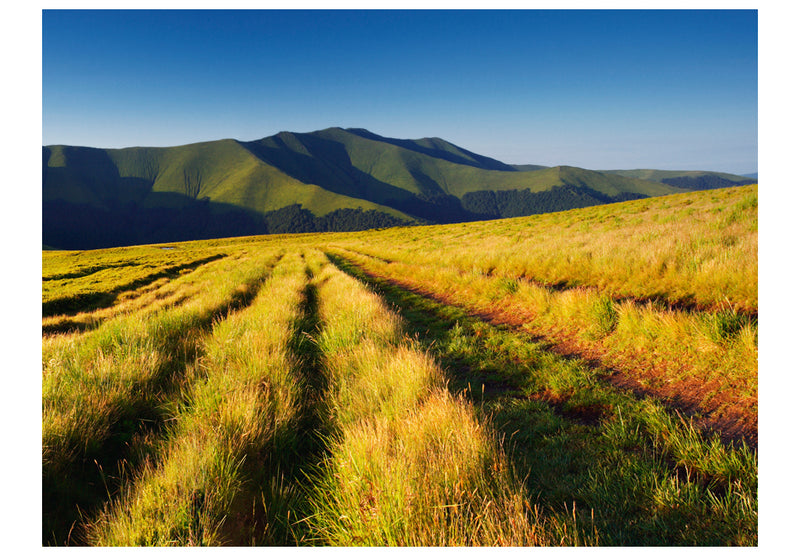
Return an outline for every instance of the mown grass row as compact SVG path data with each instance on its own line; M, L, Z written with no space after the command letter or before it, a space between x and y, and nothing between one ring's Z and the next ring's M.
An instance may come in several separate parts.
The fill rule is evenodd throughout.
M197 250L184 245L179 250L173 245L161 247L155 246L137 246L79 251L81 250L42 250L43 269L42 276L43 282L67 280L73 283L98 272L108 269L121 268L147 268L152 269L184 263L197 254Z
M305 387L299 369L300 363L289 347L300 319L305 278L301 258L295 253L282 259L250 307L216 323L212 334L204 341L203 356L198 360L193 377L185 389L183 408L175 415L168 438L158 456L92 526L89 535L91 544L106 546L172 546L276 544L286 543L288 486L283 484L278 463L296 450Z
M691 423L652 398L637 398L607 384L597 370L579 359L564 358L522 333L489 324L458 307L445 305L402 288L385 279L369 276L351 262L333 257L338 266L372 284L401 311L408 324L407 333L416 333L448 371L452 388L468 392L511 446L512 459L519 473L527 475L527 489L541 506L538 514L541 538L578 544L625 545L757 545L757 455L746 446L725 444L718 437L702 435Z
M76 514L97 503L124 470L117 468L132 457L133 447L146 429L162 422L167 408L185 377L187 369L199 355L198 343L216 317L248 303L279 256L274 250L244 258L215 262L215 273L209 273L203 291L181 306L148 314L128 314L109 320L92 332L79 336L72 335L56 336L43 343L42 408L42 448L44 523L44 542L64 542L70 523L80 517Z
M169 257L226 252L236 255L117 293L112 307L66 318L68 328L83 320L87 332L43 338L43 543L86 542L101 545L228 545L272 544L433 546L441 545L757 545L757 454L744 443L757 420L757 297L753 296L758 193L754 187L668 197L515 220L352 234L198 242ZM113 252L101 261L82 256L80 265L45 272L51 277L79 281L106 264L114 275L126 262ZM738 423L721 438L716 432L725 420ZM279 246L290 251L273 270ZM371 285L378 293L342 273L342 269ZM317 251L300 251L324 245L330 259ZM100 293L108 283L90 286Z
M433 360L402 332L402 321L361 285L333 268L318 251L312 253L305 276L296 253L283 258L251 306L219 321L197 349L201 355L186 367L181 404L175 407L168 435L157 443L150 460L92 522L84 539L94 545L235 545L295 543L337 545L508 545L541 544L532 507L492 432L464 399L452 396ZM319 398L318 434L326 434L329 454L319 471L313 472L297 449L308 397ZM307 328L309 319L320 322L315 341L325 391L310 392L298 352L298 326ZM303 303L308 303L310 290L318 305L319 316L304 314ZM287 467L307 468L311 478L303 481L295 470L284 477Z
M207 274L204 289L178 308L118 315L87 334L48 339L45 352L58 355L58 347L72 346L50 370L53 383L65 387L85 375L70 404L57 405L44 389L43 423L73 408L107 404L106 433L77 435L71 449L44 441L45 503L80 523L72 539L99 545L208 545L297 544L351 546L757 544L757 467L755 453L701 435L694 427L653 399L639 400L604 383L597 368L552 353L525 334L501 328L367 274L347 260L331 255L336 264L374 285L404 312L401 319L377 294L335 268L320 251L307 252L305 273L296 247L277 265L251 306L230 314L225 307L240 306L233 284L250 284L248 302L278 254L253 248L252 255L215 263L221 272ZM111 485L88 505L74 492L106 478ZM374 259L334 250L374 272ZM169 313L178 332L168 335L156 323ZM315 434L327 445L324 453L302 445ZM45 517L45 542L62 541L55 530ZM170 424L151 431L141 428L143 417ZM83 515L69 514L64 507L81 502ZM219 277L217 303L211 303L213 276ZM118 382L124 386L106 400L95 390L113 392ZM197 320L198 307L218 307Z
M312 495L309 519L313 543L337 546L405 546L526 545L541 544L534 513L495 436L465 400L449 393L439 367L417 344L403 334L401 320L376 296L356 281L317 258L315 270L322 330L318 339L328 390L325 405L330 421L330 452Z
M396 262L363 254L353 250L332 247L333 251L371 272L468 310L495 322L511 324L557 345L564 352L600 361L602 365L620 371L609 379L634 391L656 395L706 419L709 426L724 430L730 438L743 438L752 443L757 440L757 324L750 318L734 312L689 312L664 308L655 304L643 305L629 301L616 302L607 295L592 289L579 288L560 291L500 276L468 275L443 266Z

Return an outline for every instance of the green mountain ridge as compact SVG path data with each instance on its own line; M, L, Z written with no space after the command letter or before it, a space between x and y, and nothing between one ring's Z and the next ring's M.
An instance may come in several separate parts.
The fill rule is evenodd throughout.
M111 149L57 145L43 147L43 243L61 248L89 248L266 233L351 230L423 223L443 223L523 215L681 192L688 188L638 177L571 167L514 166L477 154L437 137L412 140L381 137L364 129L330 128L308 133L282 132L256 141L220 140L170 147L138 147Z
M751 184L758 181L751 176L709 171L680 171L645 169L636 169L632 170L603 170L602 173L618 175L640 179L654 181L691 190L702 190Z

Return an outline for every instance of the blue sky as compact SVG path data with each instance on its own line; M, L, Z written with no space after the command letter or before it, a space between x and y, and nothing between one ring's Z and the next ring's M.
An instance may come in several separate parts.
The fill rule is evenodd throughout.
M744 173L757 171L757 16L755 10L669 11L451 11L44 11L42 18L42 143L104 147L165 146L225 138L252 140L284 130L304 132L334 126L366 128L381 135L404 138L439 136L473 151L511 163L566 164L596 169L629 168L698 169Z

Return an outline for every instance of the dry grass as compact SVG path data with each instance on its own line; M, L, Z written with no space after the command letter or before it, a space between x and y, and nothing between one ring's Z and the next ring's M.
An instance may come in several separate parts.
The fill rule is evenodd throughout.
M298 363L287 349L298 317L302 288L305 282L299 258L295 255L291 261L283 261L252 306L217 323L203 350L204 354L197 364L197 375L185 394L186 406L175 417L174 427L159 462L148 467L121 499L112 504L93 526L90 535L92 544L106 546L169 546L218 545L242 539L229 537L236 534L236 505L252 509L255 504L262 505L261 488L247 475L268 460L271 452L291 448L301 404L302 387L297 371ZM269 538L269 531L261 531L261 542ZM249 497L250 503L236 500L241 496Z
M319 341L330 386L328 407L336 434L331 442L330 455L314 497L313 530L322 544L380 546L528 545L541 543L522 485L512 474L498 441L464 401L453 397L445 388L442 374L431 358L402 333L397 315L388 310L378 297L353 280L326 265L317 277L320 284L320 313L324 327Z

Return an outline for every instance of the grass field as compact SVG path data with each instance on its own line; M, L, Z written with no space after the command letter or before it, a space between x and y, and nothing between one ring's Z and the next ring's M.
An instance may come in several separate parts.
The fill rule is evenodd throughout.
M745 187L675 195L516 219L351 233L265 236L88 251L43 251L42 410L43 544L111 546L664 546L754 546L758 544L758 404L757 187Z

